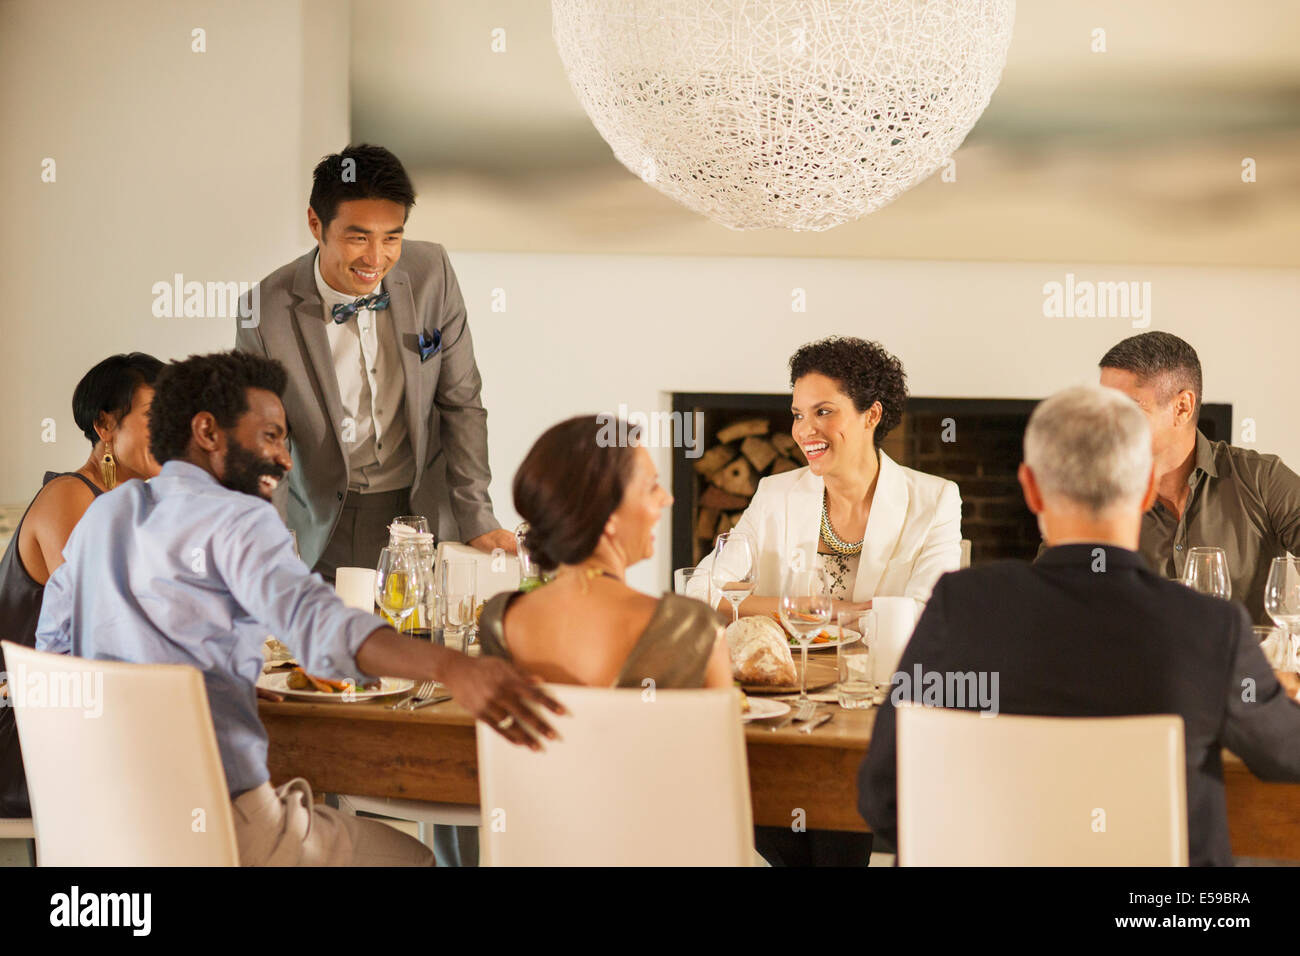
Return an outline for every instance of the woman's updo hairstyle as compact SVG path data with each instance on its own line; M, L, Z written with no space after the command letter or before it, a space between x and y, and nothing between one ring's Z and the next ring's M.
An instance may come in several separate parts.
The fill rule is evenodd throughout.
M524 543L541 568L551 571L562 564L578 564L595 551L609 516L619 507L633 472L639 429L609 415L574 417L549 428L533 445L515 475L512 488L515 509L530 525Z
M789 360L791 388L804 375L816 373L835 380L859 413L866 412L876 400L881 403L882 417L875 430L876 444L901 422L908 396L906 376L901 362L878 343L854 337L832 336L800 347Z

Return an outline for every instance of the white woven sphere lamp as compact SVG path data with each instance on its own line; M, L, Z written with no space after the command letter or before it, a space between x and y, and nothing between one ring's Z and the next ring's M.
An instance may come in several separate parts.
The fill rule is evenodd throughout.
M554 39L575 92L597 130L628 169L685 206L733 229L826 230L879 209L936 171L959 146L987 106L1004 67L1014 19L1014 0L552 0Z

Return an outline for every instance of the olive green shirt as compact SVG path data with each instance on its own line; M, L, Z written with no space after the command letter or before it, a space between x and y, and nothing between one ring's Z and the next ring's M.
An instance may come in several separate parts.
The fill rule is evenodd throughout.
M1159 501L1143 516L1139 549L1155 572L1169 578L1180 578L1189 548L1203 546L1225 549L1232 587L1231 598L1244 603L1255 623L1271 623L1263 607L1263 595L1272 560L1289 552L1300 553L1300 477L1275 456L1208 440L1198 429L1194 467L1188 480L1191 490L1181 518L1177 520Z

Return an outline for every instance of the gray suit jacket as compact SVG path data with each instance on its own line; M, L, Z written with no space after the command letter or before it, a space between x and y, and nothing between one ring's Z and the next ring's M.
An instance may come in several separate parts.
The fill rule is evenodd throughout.
M439 539L466 541L499 527L491 509L485 411L480 398L481 385L461 291L444 248L435 243L406 240L400 260L383 280L390 295L390 314L397 333L405 384L405 410L416 467L409 511L427 516ZM276 505L297 534L303 560L310 568L321 557L339 517L349 482L340 393L327 338L323 305L314 281L314 250L273 272L260 283L258 306L251 319L238 319L235 348L279 360L287 370L288 384L284 400L294 467L276 494ZM431 338L436 331L441 337L440 349L422 361L418 335Z

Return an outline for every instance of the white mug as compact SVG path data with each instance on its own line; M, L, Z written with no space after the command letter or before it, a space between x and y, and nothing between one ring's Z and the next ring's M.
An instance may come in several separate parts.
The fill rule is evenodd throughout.
M376 570L372 568L340 567L336 569L335 582L336 593L346 606L373 613L375 609Z
M870 625L876 629L872 649L872 679L881 684L888 686L915 627L916 619L916 603L909 597L875 597L872 602Z

